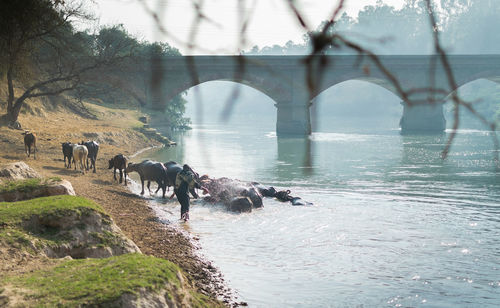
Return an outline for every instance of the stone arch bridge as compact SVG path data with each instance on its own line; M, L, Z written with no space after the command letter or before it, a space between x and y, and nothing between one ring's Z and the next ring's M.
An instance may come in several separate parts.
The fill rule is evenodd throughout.
M313 65L310 71L312 79L308 79L307 67L304 63L304 56L198 56L170 57L152 63L151 103L153 109L162 110L172 98L193 86L209 81L222 80L241 83L261 91L276 102L277 112L276 131L278 135L309 135L311 131L311 100L325 90L339 83L350 80L361 80L377 84L398 95L397 91L386 75L381 71L366 57L361 58L355 55L333 55L325 56L327 65ZM396 76L404 90L432 87L446 89L451 93L455 90L450 88L445 71L441 65L432 65L439 62L435 56L386 55L378 57L391 74ZM500 55L450 55L448 57L458 87L478 79L486 79L500 83ZM435 97L435 103L415 104L409 105L403 101L403 113L400 124L403 132L442 132L445 128L445 120L443 114L443 103L446 96L443 92ZM410 97L411 101L426 101L429 94L420 94L420 100L418 95ZM308 85L308 80L312 80L315 86L311 89ZM313 59L313 63L318 64L320 57Z

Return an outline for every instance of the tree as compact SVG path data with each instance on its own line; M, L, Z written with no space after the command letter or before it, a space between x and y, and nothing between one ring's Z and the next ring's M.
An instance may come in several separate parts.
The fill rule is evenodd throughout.
M7 102L7 113L2 117L4 122L11 124L17 122L21 107L31 98L61 94L67 91L74 90L89 73L101 67L114 64L125 57L130 52L130 48L126 48L124 44L112 44L104 38L107 43L103 44L95 41L96 37L75 32L71 24L71 20L77 18L90 18L83 11L81 3L71 1L49 0L19 0L17 1L2 1L0 5L0 40L1 68L6 77L8 91ZM15 88L21 89L21 95L16 96Z
M102 65L83 74L80 79L80 82L75 89L74 94L80 101L84 99L101 99L108 102L120 101L122 102L126 101L131 97L139 101L141 101L133 84L132 76L136 70L137 63L135 55L142 45L124 29L123 25L116 25L111 27L101 28L97 34L89 34L85 32L76 33L78 35L88 37L84 40L88 49L92 49L95 54L102 58L114 59L120 59L120 61L115 61L110 65Z
M493 4L491 1L485 0L480 1L476 0L470 0L463 4L450 4L445 8L448 15L447 22L444 32L445 34L444 39L447 46L453 47L449 52L458 53L468 53L472 54L483 53L493 53L498 54L500 51L500 34L496 30L500 25L500 20L498 17L500 13L500 9L497 3ZM453 13L457 11L461 12L459 14Z
M179 51L166 43L155 42L151 43L143 43L134 56L138 59L137 64L140 69L137 73L137 70L133 75L136 84L143 84L143 106L150 102L154 95L150 90L154 91L153 87L157 80L161 80L161 77L155 75L157 71L152 69L152 66L156 66L157 63L168 60L168 57L181 55ZM185 129L189 127L190 119L184 117L186 100L180 94L175 97L167 104L163 114L163 119L168 126L173 129Z
M17 121L20 109L27 98L38 96L42 93L37 91L52 83L63 81L60 76L53 81L47 80L33 84L21 96L16 99L14 89L14 79L18 79L25 82L28 78L29 70L33 68L31 65L36 52L43 40L56 31L67 26L69 15L64 14L55 8L60 4L51 1L45 0L38 1L34 0L22 0L18 1L2 1L0 5L0 51L3 56L2 67L2 71L5 72L8 86L7 113L6 117L9 123Z

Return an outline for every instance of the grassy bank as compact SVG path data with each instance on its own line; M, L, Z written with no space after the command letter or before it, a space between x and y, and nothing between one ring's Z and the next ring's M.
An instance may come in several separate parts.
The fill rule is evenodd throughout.
M163 301L171 306L211 307L220 306L207 297L190 290L182 279L179 267L171 262L157 258L138 254L127 254L119 256L101 259L70 260L48 269L26 274L16 277L9 277L4 279L3 293L15 289L18 297L22 298L27 306L48 307L77 307L81 306L118 307L124 306L127 301L133 301L143 296L144 292L151 292L150 297L157 297L156 301L160 303Z
M81 216L93 211L106 215L102 207L91 201L84 198L75 196L62 195L58 196L45 197L22 201L16 202L0 202L0 224L4 225L17 225L29 220L36 216L42 219L59 219L70 216L76 215Z
M159 303L168 306L214 307L223 306L219 302L199 293L186 282L185 275L178 266L167 260L135 253L127 253L116 256L95 259L63 260L32 272L26 272L20 275L7 273L0 280L0 306L59 307L93 306L108 307L136 306L140 303ZM48 250L61 251L62 246L66 255L73 255L76 250L79 254L83 251L91 252L101 249L112 249L116 246L124 246L121 237L109 227L112 221L103 208L94 202L82 197L64 195L39 198L24 201L0 203L0 248L13 249L29 255L35 259L44 257ZM75 234L81 234L89 233L88 237L75 238ZM103 224L108 227L104 228L97 228Z
M215 298L222 298L226 306L234 303L230 290L225 285L221 275L211 263L199 257L192 239L177 230L158 221L154 212L148 207L148 200L130 192L127 187L113 180L112 171L108 170L108 160L118 153L129 156L144 148L161 145L155 140L151 140L136 130L142 124L138 119L141 113L137 111L86 104L97 117L93 119L83 118L62 108L48 109L38 102L34 102L31 109L39 112L23 112L19 119L24 129L29 129L37 133L37 159L29 158L25 155L21 131L4 127L0 128L0 164L24 161L44 178L57 178L71 182L77 195L86 198L77 202L93 202L96 206L96 213L106 212L123 232L129 238L139 247L143 254L176 264L184 273L186 282L191 286L193 294L202 294L212 299L209 306L219 305ZM4 243L11 242L8 247L0 245L0 276L19 276L41 270L51 270L53 266L59 264L59 260L36 257L36 253L41 251L34 242L42 242L41 247L61 246L62 241L71 239L54 239L50 237L57 233L54 229L44 228L45 237L35 238L36 233L24 228L21 222L26 216L19 211L16 215L6 208L5 212L10 218L0 223L0 230ZM101 143L96 163L97 173L87 173L83 175L77 170L64 168L61 143L66 141L75 142L91 139ZM90 235L92 249L109 246L115 240L105 232ZM4 185L5 190L24 189L28 190L44 183L36 181ZM30 205L31 209L24 212L28 216L31 211L43 211L35 205ZM60 208L52 214L57 216L64 209ZM2 296L11 289L6 288ZM16 244L19 248L11 249Z
M41 189L45 188L54 183L61 182L61 177L52 177L47 179L33 178L23 180L11 181L6 181L2 183L0 181L0 194L7 193L11 193L16 191L23 192L29 192L33 191L37 189Z
M26 250L31 253L36 253L46 247L55 247L66 244L74 239L68 231L68 226L61 226L61 221L67 221L66 224L69 225L69 216L78 219L84 216L88 216L95 212L100 214L106 219L107 215L101 207L95 203L82 197L68 196L54 196L16 202L0 202L0 245L10 246L17 249ZM87 227L83 223L77 224L80 229ZM108 218L107 223L111 223Z

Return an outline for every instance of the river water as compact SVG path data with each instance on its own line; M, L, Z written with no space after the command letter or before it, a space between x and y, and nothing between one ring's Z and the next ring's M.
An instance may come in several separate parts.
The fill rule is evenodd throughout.
M219 207L196 202L191 207L189 224L179 223L180 205L174 200L164 202L156 198L155 208L160 218L187 230L193 235L200 238L203 254L220 268L231 288L252 307L498 307L500 300L500 174L494 169L492 140L487 131L462 130L455 141L449 159L443 160L439 157L448 136L402 136L397 129L362 129L339 125L336 130L315 133L308 139L278 139L271 125L235 125L207 124L194 126L194 130L174 136L179 146L144 152L139 158L188 163L201 174L259 182L281 189L290 189L291 193L315 204L311 206L293 206L270 199L264 199L264 208L245 214L228 213Z

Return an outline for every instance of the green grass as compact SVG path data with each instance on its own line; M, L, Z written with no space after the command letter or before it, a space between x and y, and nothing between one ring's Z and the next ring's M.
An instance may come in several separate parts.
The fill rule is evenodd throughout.
M101 243L97 245L101 247L106 247L119 246L123 245L123 240L116 234L108 231L105 231L101 232L92 232L91 235Z
M18 229L9 227L0 227L0 242L3 242L12 247L19 249L25 249L29 247L28 251L32 252L31 245L31 241L30 236L26 233Z
M2 290L15 288L17 294L23 298L21 305L32 307L67 307L90 306L111 307L124 293L135 294L144 289L155 292L166 288L170 299L185 298L191 307L223 307L220 303L190 289L185 290L178 277L179 267L166 260L139 254L128 254L104 259L82 259L65 261L56 266L44 270L17 276L0 277L0 300L2 296ZM34 216L50 221L54 218L63 218L76 213L82 216L93 211L97 211L106 215L101 207L92 201L79 197L62 195L15 202L0 202L0 242L15 249L21 249L30 252L45 247L59 244L70 239L56 227L43 228L43 231L33 231L32 221L37 221ZM118 240L114 234L106 231L102 233L92 233L93 237L100 240L102 246L116 244Z
M25 220L29 220L33 215L54 217L58 218L66 216L71 212L75 212L80 215L94 211L107 215L104 211L101 206L90 200L81 197L65 195L55 196L43 197L29 200L14 202L0 202L0 226L5 224L9 225L18 224Z
M28 179L16 181L7 181L5 182L0 184L0 193L8 193L16 191L27 192L35 190L35 189L43 187L45 185L42 185L42 180L38 178L30 178L32 179Z
M57 196L45 197L16 202L0 202L0 241L10 246L20 249L26 249L30 252L33 247L41 248L46 246L53 247L74 240L68 232L62 232L58 226L50 225L50 222L62 218L76 215L80 217L93 212L103 213L105 219L108 216L101 207L92 201L81 197L63 195ZM102 240L105 241L102 245L117 242L116 238L109 234L104 234ZM38 222L49 222L49 224L41 226L34 224L30 224L33 217L37 217ZM82 223L81 229L86 228ZM107 222L104 218L103 222Z
M44 188L51 184L62 181L60 177L52 177L45 179L33 178L21 180L17 180L7 181L0 184L0 193L9 193L17 191L24 192L29 192L39 188Z
M157 291L169 284L168 291L178 290L182 287L177 275L180 270L178 266L166 260L140 254L127 254L103 259L88 259L67 261L50 269L27 274L17 277L7 277L3 282L19 289L26 290L25 299L36 302L36 307L60 307L93 306L98 305L106 307L114 302L122 295L126 293L136 294L141 289ZM206 297L192 292L193 306L211 306Z
M167 261L138 254L131 254L103 259L92 259L67 261L49 270L41 271L14 278L7 279L7 282L18 288L27 289L33 292L31 296L41 306L66 306L89 305L114 301L126 292L134 294L141 288L155 290L164 284L168 282L180 287L180 283L176 276L178 267Z

